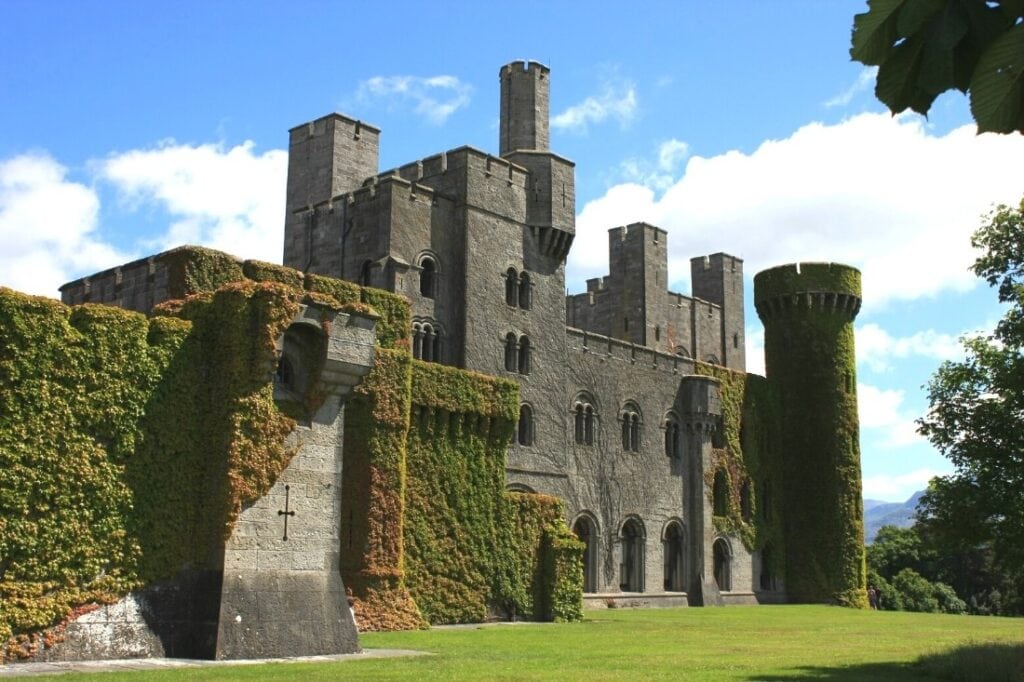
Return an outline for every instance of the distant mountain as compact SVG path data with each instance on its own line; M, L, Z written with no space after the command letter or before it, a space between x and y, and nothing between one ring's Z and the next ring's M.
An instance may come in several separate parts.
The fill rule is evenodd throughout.
M908 528L914 525L914 517L917 505L925 490L915 492L907 501L900 503L894 503L868 499L864 499L864 515L865 541L868 545L873 542L878 531L882 526L891 525L903 528Z

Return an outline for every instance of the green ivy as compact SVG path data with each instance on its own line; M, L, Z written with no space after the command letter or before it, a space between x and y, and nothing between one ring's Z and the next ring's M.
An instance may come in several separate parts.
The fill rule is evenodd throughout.
M242 507L264 495L290 458L283 441L295 424L279 413L272 399L270 382L275 341L296 312L299 293L273 283L240 282L174 306L178 318L153 317L101 305L68 306L0 288L0 489L0 633L3 657L31 655L40 631L56 624L91 602L108 603L146 582L168 577L183 567L216 567L217 553Z
M415 362L413 376L413 420L409 434L406 539L409 588L425 616L433 623L482 621L491 613L533 619L579 619L582 606L582 544L572 538L564 523L561 502L551 497L505 492L505 456L518 411L518 386L508 381L433 364Z
M815 264L777 267L755 276L755 301L759 310L772 310L772 303L778 299L791 303L765 318L765 348L768 379L778 392L780 435L778 446L783 495L786 548L786 586L791 599L804 602L824 601L865 608L866 604L862 498L856 389L856 371L852 311L824 311L818 304L808 305L801 293L831 293L860 298L861 280L857 269L835 264Z
M532 618L578 619L582 595L582 549L565 527L559 502L542 496L514 496L504 493L505 453L519 409L516 384L439 365L411 361L409 350L409 305L402 297L261 262L243 262L209 249L185 247L157 256L168 269L170 292L180 298L156 306L152 317L96 304L73 307L0 288L0 643L0 656L28 656L59 633L60 623L149 582L172 576L182 568L217 568L218 553L242 507L264 495L293 456L283 443L295 424L273 400L274 345L304 301L376 317L379 346L374 367L347 405L342 506L342 569L364 629L422 627L425 615L435 622L477 620L505 607ZM282 406L300 416L310 406Z
M761 550L768 545L772 547L770 571L779 576L785 575L783 560L784 544L781 521L782 515L778 496L770 496L768 518L764 514L763 488L780 479L779 460L771 445L777 441L778 399L772 386L762 377L706 363L696 363L696 373L718 379L722 414L723 448L715 448L712 453L712 466L705 474L708 490L713 490L715 474L723 471L729 484L725 516L714 516L713 521L717 532L739 538L750 551ZM745 519L742 513L741 494L744 484L748 488L750 513Z

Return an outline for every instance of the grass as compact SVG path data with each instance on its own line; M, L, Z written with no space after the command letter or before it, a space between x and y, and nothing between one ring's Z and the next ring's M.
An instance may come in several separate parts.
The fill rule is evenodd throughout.
M1024 619L861 611L820 606L769 606L752 608L620 610L588 612L584 622L569 624L522 624L361 635L364 648L399 648L433 652L432 656L312 664L296 663L106 674L62 675L60 681L113 679L178 680L258 679L263 680L376 679L396 680L503 679L575 679L598 680L643 679L730 680L915 680L933 679L1024 680ZM958 676L958 667L975 677Z

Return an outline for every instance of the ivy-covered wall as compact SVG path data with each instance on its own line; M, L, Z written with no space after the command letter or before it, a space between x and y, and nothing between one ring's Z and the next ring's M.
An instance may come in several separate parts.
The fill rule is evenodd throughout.
M705 472L707 489L713 492L716 473L724 474L727 485L725 504L726 514L713 516L716 530L724 534L739 537L748 550L762 550L769 546L770 572L781 577L785 575L781 496L771 494L782 478L781 459L776 446L779 442L779 404L777 390L763 377L705 363L696 363L696 373L716 378L719 382L722 417L722 432L719 442L723 446L713 449L713 467Z
M518 413L518 389L513 382L433 364L415 362L413 376L413 417L409 435L406 534L408 586L426 618L433 623L474 622L484 620L490 611L509 618L574 620L582 616L582 547L565 527L561 502L547 496L505 492L505 456Z
M776 267L755 276L755 304L765 326L766 374L779 395L780 443L786 562L786 584L791 600L805 602L830 602L866 608L863 520L853 321L860 304L860 272L853 268L836 264L819 263Z
M445 367L410 360L408 302L393 294L189 246L154 257L168 272L169 289L182 298L157 305L152 317L102 305L69 306L0 288L0 640L4 657L30 655L61 621L183 569L216 568L217 553L242 506L263 496L291 458L283 443L295 424L273 401L274 343L304 301L377 316L378 353L374 369L350 400L346 413L342 543L343 571L363 630L420 627L429 621L480 620L490 611L508 609L524 617L578 619L582 593L581 548L565 527L559 502L549 498L505 494L505 452L517 413L516 384ZM458 590L435 592L431 586L464 578ZM453 542L450 554L437 554L439 543ZM426 414L445 415L444 421L423 421Z
M178 317L152 317L99 305L69 306L0 288L0 609L0 640L4 657L30 655L41 640L40 633L90 603L110 603L138 585L170 576L181 568L210 568L242 505L263 495L290 459L283 440L294 424L274 407L269 379L274 364L274 341L294 314L299 293L272 283L239 282L164 310Z

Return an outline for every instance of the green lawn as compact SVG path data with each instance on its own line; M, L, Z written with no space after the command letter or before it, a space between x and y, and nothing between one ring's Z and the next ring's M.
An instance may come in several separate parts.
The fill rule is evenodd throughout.
M820 606L767 606L755 607L630 610L625 609L589 612L584 622L571 624L520 624L396 633L370 633L362 635L363 648L400 648L433 652L432 656L316 664L284 664L147 672L144 679L415 679L587 679L786 680L798 678L825 680L880 680L937 679L936 668L925 669L914 661L929 654L939 669L954 659L975 655L969 666L978 676L957 679L994 679L990 664L1001 656L1015 657L1015 662L995 664L1010 672L999 679L1024 680L1024 619L860 611ZM89 674L58 679L123 679L127 676Z

